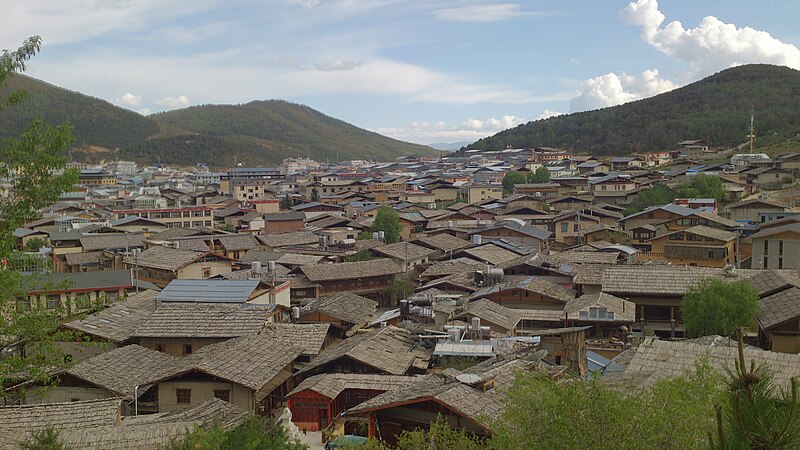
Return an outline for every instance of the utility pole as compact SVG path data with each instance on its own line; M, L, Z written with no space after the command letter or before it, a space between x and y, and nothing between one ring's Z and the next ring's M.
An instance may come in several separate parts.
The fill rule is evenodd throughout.
M749 138L750 148L749 153L752 154L754 150L755 135L754 118L754 114L755 112L753 107L751 105L750 115L750 119L749 134L747 137Z

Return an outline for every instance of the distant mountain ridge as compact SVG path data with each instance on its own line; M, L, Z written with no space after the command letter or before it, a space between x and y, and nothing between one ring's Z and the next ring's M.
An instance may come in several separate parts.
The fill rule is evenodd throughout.
M389 160L408 155L435 155L436 151L429 147L400 141L365 130L326 115L309 107L280 100L255 101L240 105L204 105L145 116L96 98L57 87L30 77L19 75L9 79L8 87L0 92L22 89L31 94L25 102L0 112L0 137L18 136L36 117L53 126L68 121L73 127L77 142L71 152L74 159L95 162L117 158L149 163L188 164L204 162L220 168L238 162L245 164L275 164L288 157L309 157L322 162L353 159Z
M691 84L653 97L603 109L558 116L526 123L472 143L465 149L497 149L544 146L565 148L597 155L617 155L650 150L671 150L683 139L706 139L713 146L737 145L747 140L751 108L755 109L756 142L765 143L781 141L800 132L800 71L786 67L761 64L751 64L727 69Z

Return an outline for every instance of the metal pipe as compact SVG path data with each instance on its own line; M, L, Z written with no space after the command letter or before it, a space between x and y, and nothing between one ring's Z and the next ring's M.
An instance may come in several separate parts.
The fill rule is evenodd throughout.
M136 385L134 388L134 394L135 412L135 416L138 416L138 393L139 385Z

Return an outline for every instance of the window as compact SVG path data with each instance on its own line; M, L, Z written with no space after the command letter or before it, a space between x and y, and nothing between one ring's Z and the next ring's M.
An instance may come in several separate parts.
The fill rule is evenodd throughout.
M164 344L156 344L156 350L159 352L166 352Z
M61 300L60 295L56 294L57 295L48 295L47 298L47 309L51 310L58 309L61 305Z
M191 389L176 389L176 402L179 404L191 404Z
M210 278L211 276L211 269L209 268L204 268L202 269L203 273L203 278Z
M781 240L777 243L779 244L778 249L778 255L782 256L783 254L783 241Z
M214 397L224 401L229 402L230 400L230 390L214 390Z
M30 299L26 298L21 298L17 300L17 306L18 310L25 311L30 310L31 306L31 304Z
M574 224L573 226L573 230L574 232L578 232L579 230L580 225L578 224Z
M669 240L674 240L683 241L684 239L684 238L683 234L679 233L675 234L673 234L669 236Z
M783 258L779 257L778 260L778 269L783 269Z
M561 232L564 233L568 232L568 228L569 224L565 223L562 223L561 226Z
M765 255L763 262L763 268L768 268L768 259Z
M183 351L184 355L188 355L192 354L193 349L191 344L185 344L183 347Z
M764 250L763 252L765 256L768 254L768 242L766 239L764 242Z

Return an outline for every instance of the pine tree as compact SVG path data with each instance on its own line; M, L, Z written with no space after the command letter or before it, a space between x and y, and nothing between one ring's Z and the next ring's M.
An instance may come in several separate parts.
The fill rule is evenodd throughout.
M748 367L745 360L742 333L741 328L738 332L738 356L734 371L728 371L728 386L725 405L717 408L717 431L709 436L710 448L719 450L758 449L793 449L800 448L800 399L798 399L798 383L796 378L792 377L790 388L779 393L774 384L771 372L763 365L756 366L753 360Z

